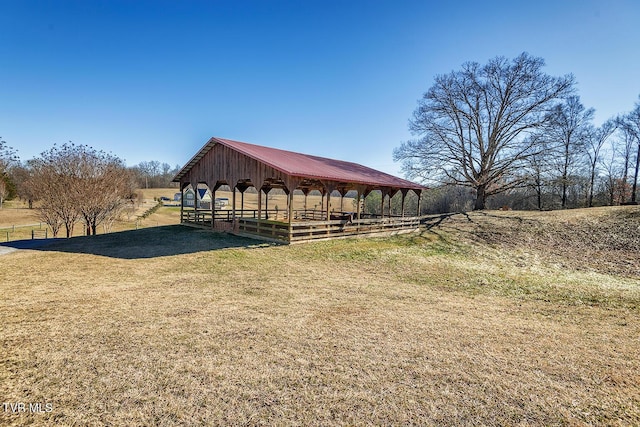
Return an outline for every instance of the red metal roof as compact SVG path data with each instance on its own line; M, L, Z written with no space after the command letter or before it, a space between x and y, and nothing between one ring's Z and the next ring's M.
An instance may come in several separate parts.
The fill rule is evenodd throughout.
M288 175L302 178L335 181L339 182L369 185L379 187L389 187L422 190L423 186L359 164L262 146L222 138L214 137L204 146L178 174L174 180L179 180L201 158L217 143L224 145L243 154L255 159Z

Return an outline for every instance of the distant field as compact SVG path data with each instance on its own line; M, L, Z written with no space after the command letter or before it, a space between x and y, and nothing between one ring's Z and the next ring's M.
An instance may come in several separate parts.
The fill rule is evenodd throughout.
M640 425L640 208L632 207L553 212L490 212L435 216L421 233L390 238L334 240L282 247L173 224L59 242L36 250L19 250L0 256L0 343L0 394L4 402L50 405L50 413L0 411L0 425L451 425ZM176 218L168 207L156 214Z
M17 200L5 202L3 209L0 209L0 242L28 239L32 238L32 230L36 230L38 238L43 235L44 230L48 228L46 224L41 222L37 209L29 209L27 203ZM140 216L157 204L156 200L163 196L173 198L176 189L166 188L162 189L145 189L139 190L143 196L142 202L136 205L133 211L122 215L121 219L113 224L111 231L122 231L145 227L179 223L179 211L168 209L158 215L141 219ZM74 236L80 236L84 235L83 223L78 222L74 229ZM99 235L109 231L101 225L98 229ZM65 236L64 226L58 237ZM51 237L51 232L49 228L47 236Z

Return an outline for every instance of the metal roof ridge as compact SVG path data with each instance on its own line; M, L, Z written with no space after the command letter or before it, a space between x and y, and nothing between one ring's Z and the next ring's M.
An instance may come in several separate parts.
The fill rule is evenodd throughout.
M366 184L373 183L384 177L391 180L388 184L393 187L397 186L416 189L421 188L425 190L425 186L367 166L354 162L298 152L255 144L214 136L209 139L203 146L175 176L172 182L177 182L218 143L271 167L287 175L308 178L333 181L337 180L342 181L340 174L332 171L343 169L341 168L356 170L355 176L349 181L355 184ZM296 166L296 161L301 161L303 166L306 162L313 162L314 166L307 171L303 168L293 171L290 166ZM283 155L294 157L288 159L284 158L281 162L276 161ZM366 179L367 175L371 177L372 182ZM324 173L318 171L324 169Z
M240 141L217 137L212 137L224 145L237 150L251 157L256 157L256 155L234 146L234 143L251 146L261 150L265 150L291 154L298 156L303 156L308 159L314 160L327 161L334 163L338 163L346 165L351 165L371 171L418 186L420 185L388 173L374 169L365 165L355 162L337 159L310 154L303 153L282 149L254 144ZM289 175L296 176L301 176L300 172L289 170L260 158L259 160ZM331 176L322 176L318 175L313 178L331 179ZM233 144L224 144L225 141L231 142Z
M242 145L248 145L254 147L258 149L264 149L276 151L286 152L299 155L302 153L298 153L291 151L283 150L275 148L263 146L258 145L235 140L231 140L223 138L218 137L214 137L211 139L216 139L219 143L225 146L233 149L241 153L257 160L267 165L288 175L294 175L295 173L282 167L272 163L244 149L237 147L234 143Z

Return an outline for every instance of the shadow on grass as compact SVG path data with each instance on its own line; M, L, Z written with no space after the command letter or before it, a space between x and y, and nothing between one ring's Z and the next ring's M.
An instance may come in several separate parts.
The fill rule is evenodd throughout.
M3 243L0 246L22 249L89 254L125 259L139 259L178 255L230 248L249 248L271 246L276 244L266 243L225 233L221 233L180 225L169 225L100 235L76 237L69 239L53 239L25 240Z

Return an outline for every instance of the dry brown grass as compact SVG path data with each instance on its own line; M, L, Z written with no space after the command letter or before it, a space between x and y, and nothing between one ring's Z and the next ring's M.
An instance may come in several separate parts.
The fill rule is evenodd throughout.
M37 224L40 222L36 209L28 209L28 206L24 203L17 201L4 202L2 210L0 208L0 230L14 225Z
M443 230L455 231L474 241L483 243L506 250L508 254L519 256L525 264L528 256L543 257L547 262L582 270L606 272L640 278L640 270L638 262L640 255L640 209L636 206L627 206L545 212L508 212L496 211L448 216L438 226ZM432 221L443 219L435 216Z
M476 425L640 425L640 283L637 277L552 262L537 247L517 247L488 238L489 228L504 233L497 225L511 224L511 219L473 213L471 223L464 217L451 217L421 234L382 239L326 241L294 246L258 245L253 241L177 226L77 239L39 251L17 251L2 257L0 314L2 353L0 360L0 394L4 402L51 402L53 412L41 414L0 412L0 424L19 425L395 425L399 424Z
M162 189L148 189L138 190L143 194L143 199L131 213L122 215L120 220L114 222L109 229L103 225L98 227L98 234L102 234L117 231L132 230L138 228L159 226L179 223L179 209L169 207L163 208L149 217L141 218L144 213L152 208L157 204L156 200L163 196L172 197L176 189L168 188ZM35 230L38 238L44 237L44 232L48 227L39 218L37 209L29 209L27 203L17 200L6 202L0 213L0 242L30 239L32 238L32 230ZM73 237L84 236L84 227L80 220L74 228ZM66 236L63 226L58 237ZM48 228L47 236L52 238L52 232Z

